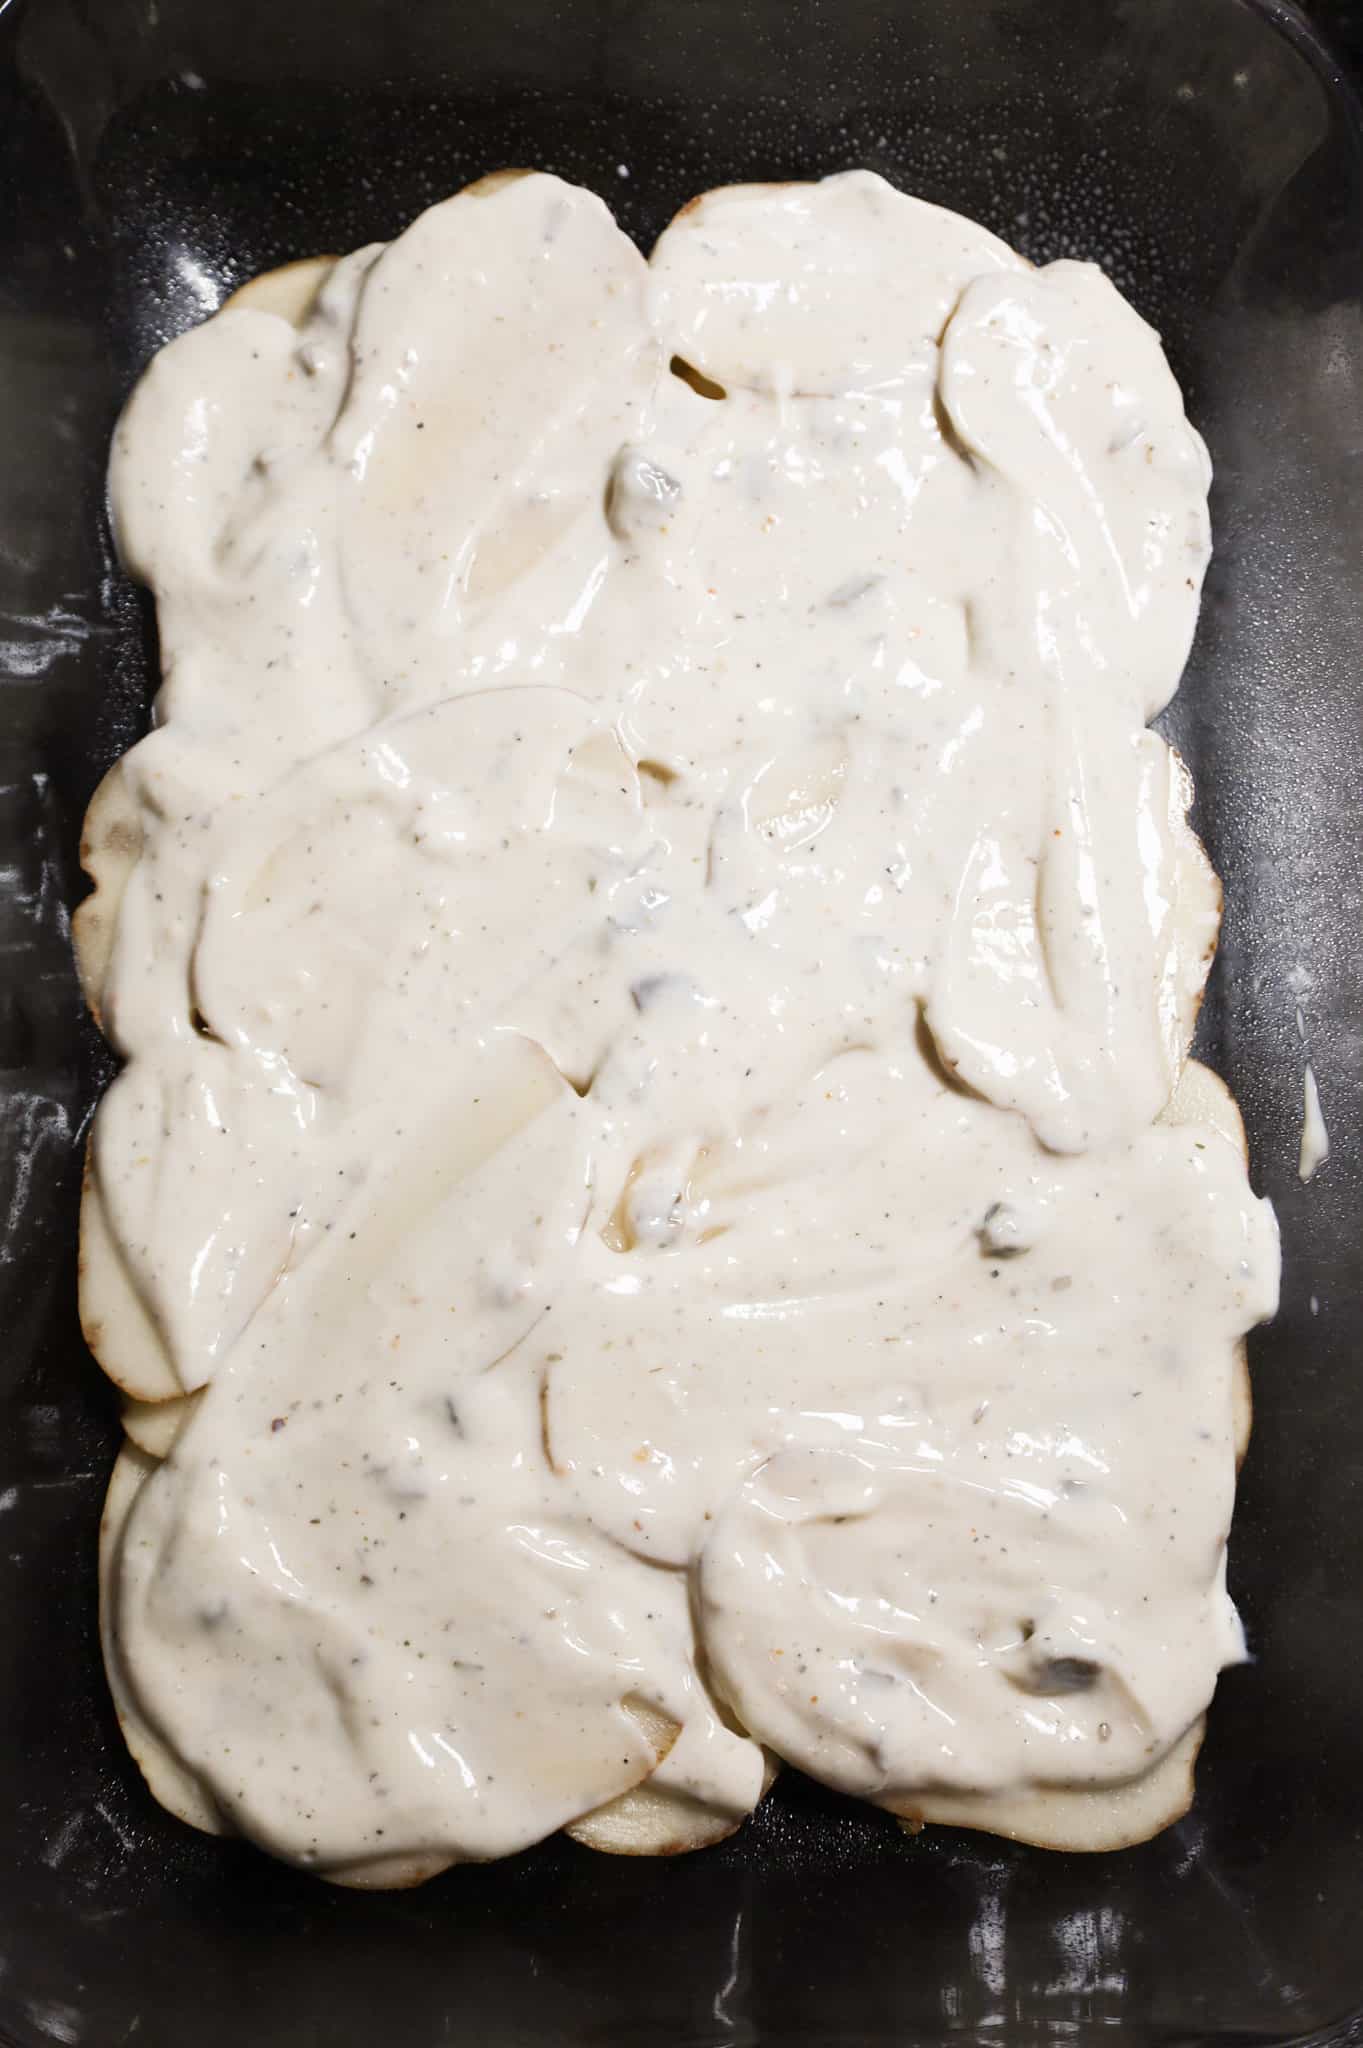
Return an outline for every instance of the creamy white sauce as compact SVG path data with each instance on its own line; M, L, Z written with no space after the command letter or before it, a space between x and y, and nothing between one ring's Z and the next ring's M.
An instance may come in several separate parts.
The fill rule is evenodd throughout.
M1299 1179L1309 1181L1328 1159L1330 1149L1329 1134L1321 1107L1317 1082L1312 1065L1308 1062L1305 1066L1303 1078L1303 1115L1298 1160Z
M763 1744L831 1783L885 1801L939 1789L1114 1784L1144 1771L1189 1729L1242 1640L1225 1588L1237 1340L1275 1304L1277 1237L1233 1146L1209 1130L1155 1126L1183 1055L1216 929L1217 887L1183 824L1187 785L1148 721L1177 687L1207 556L1207 461L1153 333L1089 265L1030 270L983 230L856 173L813 186L716 194L678 219L647 266L596 198L539 175L433 208L395 242L340 262L301 334L275 314L233 309L161 351L119 425L111 488L124 559L156 591L165 674L156 727L122 769L143 827L102 1005L125 1066L98 1116L94 1183L164 1363L105 1357L135 1392L208 1391L134 1504L110 1593L119 1653L140 1713L234 1824L282 1855L330 1869L402 1852L492 1857L531 1842L648 1776L659 1752L621 1702L643 1700L681 1724L668 1780L736 1815L759 1797ZM677 354L724 394L707 397L668 367Z

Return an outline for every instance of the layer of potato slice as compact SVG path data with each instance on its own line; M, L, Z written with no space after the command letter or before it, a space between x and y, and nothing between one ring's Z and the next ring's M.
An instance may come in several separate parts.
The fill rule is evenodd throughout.
M198 1397L183 1395L158 1332L132 1285L92 1177L87 1173L81 1216L82 1320L90 1347L105 1370L129 1395L122 1412L126 1437L111 1478L100 1535L101 1632L115 1707L130 1750L159 1803L191 1825L211 1833L224 1833L223 1817L141 1714L122 1668L111 1620L110 1588L127 1519L139 1490L193 1412ZM1042 1786L1007 1798L954 1796L902 1802L894 1809L908 1827L931 1823L981 1829L1040 1846L1083 1850L1119 1847L1148 1838L1187 1810L1202 1724L1200 1720L1155 1768L1127 1785L1099 1790ZM141 818L119 761L108 773L88 808L81 860L93 887L73 920L73 939L83 990L96 1021L100 1023L122 892L141 852ZM740 1823L670 1787L647 1781L568 1827L574 1840L607 1854L674 1854L719 1841ZM306 317L335 260L318 256L265 273L237 291L227 303L276 313L298 325ZM1164 1121L1207 1123L1244 1149L1243 1128L1229 1092L1206 1068L1189 1061L1182 1067ZM374 1859L327 1873L333 1882L364 1888L395 1888L424 1882L455 1860L435 1854ZM1184 1048L1191 1036L1208 942L1202 930L1188 935ZM1250 1427L1249 1382L1242 1349L1235 1382L1237 1448L1242 1456ZM661 1757L678 1731L657 1710L629 1703ZM743 380L748 365L702 351L707 368ZM1182 833L1189 865L1205 868L1206 856L1186 824ZM488 194L522 172L506 171L478 181L468 192ZM705 193L684 209L679 221L715 196ZM770 1787L777 1765L768 1758L763 1793Z
M1173 1748L1146 1773L1121 1785L1100 1787L1036 1786L1005 1795L934 1794L883 1803L914 1831L926 1823L985 1831L1038 1847L1094 1853L1132 1846L1157 1834L1187 1813L1194 1796L1193 1768L1204 1731L1205 1717L1200 1717ZM1226 1085L1208 1068L1192 1059L1185 1062L1173 1095L1160 1121L1174 1125L1203 1125L1217 1132L1247 1157L1247 1144L1240 1114ZM1251 1417L1250 1385L1244 1344L1238 1348L1232 1390L1237 1455L1242 1459L1248 1440Z
M217 1835L231 1832L214 1803L142 1713L122 1665L113 1617L113 1580L129 1517L139 1492L192 1413L199 1395L155 1404L127 1403L123 1418L128 1437L118 1456L109 1483L100 1534L100 1613L103 1650L117 1716L127 1745L155 1799L167 1810L196 1829ZM734 1832L741 1821L671 1789L644 1783L572 1824L566 1831L582 1845L607 1853L633 1855L676 1854L707 1846ZM403 1889L428 1881L459 1860L441 1851L368 1859L322 1873L333 1883L361 1889ZM623 1703L663 1762L680 1730L676 1722L645 1701L632 1698ZM763 1784L764 1795L775 1775L776 1764L769 1758Z

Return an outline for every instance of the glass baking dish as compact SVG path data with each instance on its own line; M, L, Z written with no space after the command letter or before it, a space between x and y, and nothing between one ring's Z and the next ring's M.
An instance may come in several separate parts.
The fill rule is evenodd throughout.
M0 1224L0 1827L0 2041L206 2048L473 2044L827 2044L1344 2042L1363 1999L1363 1402L1363 1184L1360 1179L1363 610L1363 172L1358 101L1297 12L1262 0L503 0L495 7L346 0L19 0L0 12ZM80 1004L67 942L82 811L103 769L145 725L155 658L148 613L111 562L103 506L104 450L118 403L152 349L261 267L390 235L426 202L501 164L539 164L596 187L645 245L685 197L718 183L864 165L979 218L1036 258L1094 256L1160 330L1216 462L1216 552L1192 663L1166 725L1198 776L1197 824L1227 885L1228 915L1198 1044L1243 1101L1259 1185L1278 1204L1286 1258L1282 1314L1252 1345L1257 1416L1231 1556L1254 1659L1221 1682L1190 1816L1148 1846L1087 1860L934 1829L917 1837L787 1774L752 1825L723 1846L678 1860L603 1859L564 1840L405 1895L349 1895L179 1826L155 1807L123 1750L104 1691L96 1640L94 1540L117 1423L75 1321L75 1224L84 1131L111 1062ZM1296 1175L1305 1060L1316 1074L1333 1150L1309 1186Z

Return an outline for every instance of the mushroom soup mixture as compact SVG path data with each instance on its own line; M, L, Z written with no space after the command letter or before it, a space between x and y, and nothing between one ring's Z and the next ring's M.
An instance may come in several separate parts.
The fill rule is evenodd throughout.
M1220 888L1186 822L1187 774L1149 722L1177 688L1208 555L1208 461L1153 332L1092 265L1029 266L985 230L857 172L810 186L731 188L686 208L646 262L595 196L542 174L493 179L429 210L392 244L275 276L155 357L117 429L110 486L122 557L156 595L164 676L155 730L115 767L92 807L79 942L89 995L124 1063L95 1124L83 1222L83 1311L93 1348L130 1398L104 1533L105 1657L128 1739L159 1798L187 1818L350 1882L393 1883L517 1850L564 1826L601 1848L697 1846L736 1827L783 1762L895 1813L1089 1848L1140 1838L1179 1814L1216 1672L1243 1654L1224 1558L1247 1409L1241 1339L1275 1305L1275 1223L1250 1190L1234 1105L1186 1052L1217 929Z

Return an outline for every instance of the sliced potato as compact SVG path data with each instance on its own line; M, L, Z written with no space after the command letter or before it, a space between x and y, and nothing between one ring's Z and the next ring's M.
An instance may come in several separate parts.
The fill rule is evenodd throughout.
M1179 752L1170 745L1168 822L1176 851L1175 943L1165 989L1161 993L1167 1053L1175 1093L1189 1052L1218 939L1223 900L1221 882L1188 818L1194 794L1192 776ZM1239 1146L1244 1147L1243 1129L1228 1090L1220 1089L1230 1107ZM1173 1121L1198 1121L1199 1115L1181 1112ZM1205 1110L1200 1118L1222 1128Z
M114 1619L114 1580L128 1519L141 1489L192 1414L199 1394L161 1402L127 1402L123 1418L128 1437L114 1464L101 1523L99 1572L101 1643L118 1721L129 1749L155 1799L173 1815L206 1833L223 1834L233 1832L198 1780L143 1715L122 1664ZM648 1781L570 1826L568 1831L587 1846L618 1854L667 1854L704 1846L734 1831L740 1823L678 1793L649 1786ZM405 1889L427 1882L460 1860L442 1850L369 1859L319 1873L338 1886L362 1889ZM624 1703L663 1762L679 1731L679 1724L644 1700L630 1699ZM776 1767L769 1761L762 1791L770 1786Z
M649 1780L568 1826L564 1831L584 1846L602 1853L621 1855L676 1855L707 1847L732 1836L749 1816L735 1815L696 1799L676 1788ZM760 1797L765 1797L778 1775L779 1761L766 1753Z
M157 1401L145 1401L129 1398L123 1402L121 1417L125 1435L137 1448L158 1461L168 1456L180 1434L192 1415L200 1397L196 1392Z
M80 852L81 866L93 885L91 892L77 908L72 917L72 943L85 1000L97 1024L103 1024L103 994L111 962L118 915L127 881L140 856L143 839L141 816L124 771L126 757L119 758L104 776L87 809Z
M1193 1768L1205 1725L1201 1718L1149 1772L1124 1784L1099 1788L1038 1786L1005 1795L935 1794L919 1799L884 1803L911 1833L926 1823L984 1831L1037 1847L1078 1852L1097 1852L1133 1846L1152 1837L1184 1815L1193 1799Z
M301 259L257 275L229 296L221 310L248 308L279 315L295 326L301 326L311 311L320 290L337 262L333 256L320 256Z
M142 1486L157 1467L158 1461L129 1440L120 1449L111 1476L101 1524L99 1562L100 1628L105 1667L119 1723L130 1751L153 1795L163 1807L190 1825L213 1835L229 1832L219 1810L193 1774L183 1766L160 1735L143 1716L123 1666L114 1620L114 1585L129 1515Z
M79 1315L85 1342L103 1371L129 1398L143 1405L176 1400L184 1393L154 1319L135 1286L111 1226L87 1152L80 1214L78 1271Z
M1242 1158L1248 1163L1248 1145L1241 1114L1228 1087L1215 1072L1196 1060L1188 1059L1182 1068L1172 1096L1159 1121L1175 1125L1204 1124L1236 1148ZM1243 1463L1252 1427L1252 1394L1246 1345L1243 1340L1237 1347L1232 1395L1234 1435L1237 1465Z
M622 1855L675 1855L708 1846L733 1834L747 1817L698 1799L682 1787L667 1782L663 1767L681 1733L680 1725L645 1700L627 1701L628 1709L659 1754L654 1773L637 1786L571 1824L565 1830L575 1841L602 1853ZM769 1790L778 1769L775 1758L765 1756L760 1798Z
M1193 1767L1203 1734L1205 1719L1201 1717L1151 1771L1122 1785L1098 1787L1037 1786L1004 1795L933 1794L920 1799L885 1804L914 1829L927 1822L982 1830L1041 1847L1092 1852L1130 1846L1159 1832L1186 1813L1193 1799ZM1248 1156L1241 1116L1225 1083L1201 1062L1187 1059L1160 1121L1174 1126L1205 1125ZM1243 1458L1250 1430L1251 1400L1245 1346L1239 1345L1232 1391L1237 1457Z

